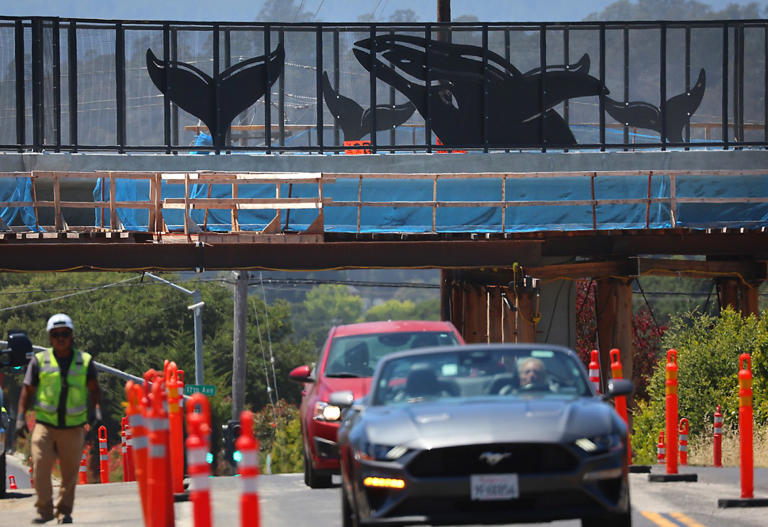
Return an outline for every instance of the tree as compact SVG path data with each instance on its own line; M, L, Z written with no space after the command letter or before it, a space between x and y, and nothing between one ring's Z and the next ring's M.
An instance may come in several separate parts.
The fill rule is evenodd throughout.
M361 297L351 294L347 286L339 285L322 284L313 288L302 303L294 312L294 316L304 318L304 327L300 337L307 336L317 347L321 346L331 326L356 322L362 314L363 307Z

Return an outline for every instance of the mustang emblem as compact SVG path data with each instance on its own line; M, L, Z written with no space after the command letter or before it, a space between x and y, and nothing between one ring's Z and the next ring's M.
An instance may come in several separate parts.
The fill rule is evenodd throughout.
M483 452L479 457L480 460L484 461L490 465L495 466L503 460L511 456L511 453Z

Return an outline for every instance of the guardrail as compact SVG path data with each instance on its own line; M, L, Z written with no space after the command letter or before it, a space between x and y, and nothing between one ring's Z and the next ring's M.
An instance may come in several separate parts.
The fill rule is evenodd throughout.
M768 20L621 22L493 23L288 24L125 21L27 17L0 17L0 112L0 151L215 152L343 152L343 141L368 137L371 152L434 152L441 138L447 147L486 152L494 150L728 148L768 146L768 44ZM248 90L234 89L228 81L263 58L263 71L249 80ZM419 92L383 71L397 67L408 73L410 64L418 65ZM406 121L385 113L410 101L416 111ZM215 128L213 143L195 145L195 132L206 126ZM327 106L336 99L352 101L345 111ZM571 90L588 76L593 82L592 90ZM237 134L247 132L257 144L239 144ZM695 129L704 124L708 133L696 138ZM469 71L472 86L458 86ZM417 46L425 48L415 57L405 56ZM586 76L573 83L562 80L576 74ZM183 83L172 78L180 70L186 71ZM688 106L680 101L698 97L699 103Z
M0 174L0 183L14 181L17 188L28 188L29 200L0 202L0 209L31 211L33 220L24 225L4 225L1 240L77 238L82 233L105 232L107 237L126 237L129 231L141 231L151 236L183 231L187 237L212 232L208 213L222 210L227 218L213 229L231 234L262 234L297 233L281 215L292 210L318 212L304 217L302 234L345 233L420 233L431 234L457 232L501 233L562 230L711 228L734 227L751 229L767 227L763 212L768 196L761 192L766 173L758 170L658 171L490 173L452 174L192 173L97 173L40 172ZM96 191L83 189L95 196L92 201L63 199L63 186L77 180L96 180ZM74 226L65 221L66 209L92 209L93 223ZM127 228L120 220L123 208L144 211L141 219L133 219ZM241 225L240 214L261 211L260 226ZM53 209L55 221L52 225L41 225L38 219L41 209ZM36 186L50 183L54 200L37 198ZM183 219L170 228L165 219L172 211L183 212ZM121 193L132 196L131 200L119 199ZM118 181L128 187L119 190Z

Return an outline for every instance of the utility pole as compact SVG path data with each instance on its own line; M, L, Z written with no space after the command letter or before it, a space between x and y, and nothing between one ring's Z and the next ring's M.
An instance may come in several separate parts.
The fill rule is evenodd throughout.
M239 420L244 407L246 370L246 329L248 309L247 305L248 283L249 277L247 271L233 271L233 278L235 279L234 296L233 366L232 377L232 420Z
M451 23L451 5L450 0L437 0L437 23ZM437 32L437 40L443 42L450 43L451 39L450 30L444 30L442 29Z
M437 22L451 22L451 7L450 0L437 0Z

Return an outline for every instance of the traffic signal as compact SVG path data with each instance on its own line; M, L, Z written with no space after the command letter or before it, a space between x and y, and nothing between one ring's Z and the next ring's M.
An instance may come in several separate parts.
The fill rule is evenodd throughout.
M226 461L231 465L234 470L236 470L238 464L242 457L240 451L236 449L235 443L240 435L240 420L229 420L224 430L225 456Z
M8 332L8 348L4 350L0 350L0 367L4 366L8 366L15 371L19 371L27 365L28 361L28 356L31 356L32 350L32 344L25 332L20 330L12 330Z

